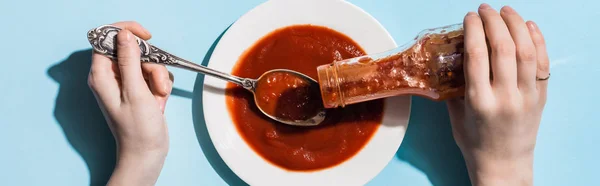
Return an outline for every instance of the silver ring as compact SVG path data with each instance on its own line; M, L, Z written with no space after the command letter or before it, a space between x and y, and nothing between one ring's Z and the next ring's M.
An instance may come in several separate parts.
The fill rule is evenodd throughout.
M539 81L545 81L549 79L550 77L550 72L549 75L547 77L543 78L536 77L536 80Z

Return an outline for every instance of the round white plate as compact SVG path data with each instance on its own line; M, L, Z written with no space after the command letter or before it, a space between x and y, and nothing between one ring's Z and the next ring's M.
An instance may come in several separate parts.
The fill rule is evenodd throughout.
M203 102L205 120L210 137L217 151L227 165L242 179L250 185L268 185L281 186L300 185L304 186L331 185L364 185L380 172L384 168L394 155L402 141L408 123L410 108L410 97L397 97L386 99L385 104L383 123L365 147L353 157L341 164L331 168L312 172L292 172L277 167L266 161L250 148L238 133L231 119L226 105L224 91L227 82L215 78L206 76L204 81ZM348 2L340 0L272 0L258 6L241 17L230 27L220 40L212 54L208 67L224 72L230 72L244 51L252 46L261 38L276 29L292 25L307 24L326 26L347 35L355 41L368 53L377 53L392 49L397 46L393 39L377 20L358 7Z

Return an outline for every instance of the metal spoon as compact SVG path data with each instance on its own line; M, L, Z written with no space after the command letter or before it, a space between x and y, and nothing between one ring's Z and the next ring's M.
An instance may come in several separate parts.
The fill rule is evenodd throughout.
M318 88L318 83L313 79L301 73L295 71L279 69L266 72L257 79L244 78L235 76L205 67L178 57L150 44L144 40L136 37L137 42L140 48L142 62L149 62L172 66L208 75L232 82L252 92L254 96L255 103L261 112L272 119L285 124L297 126L314 126L319 124L325 119L326 111L323 107L315 116L305 120L295 120L284 118L274 116L265 112L257 102L256 94L257 86L257 82L266 74L274 72L280 72L292 74L305 79L313 85L314 84ZM88 32L88 40L92 46L95 52L107 56L115 61L117 60L116 47L116 35L122 29L111 25L104 25L93 29Z

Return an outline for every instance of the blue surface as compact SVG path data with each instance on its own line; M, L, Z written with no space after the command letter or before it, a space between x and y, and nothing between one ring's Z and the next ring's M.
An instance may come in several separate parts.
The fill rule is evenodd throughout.
M0 185L102 185L110 173L115 160L114 141L86 84L86 77L90 63L90 50L85 35L87 30L96 26L123 20L138 20L154 34L153 43L187 59L206 63L212 46L223 31L240 16L262 2L257 0L171 1L144 0L120 1L115 0L93 1L86 0L20 1L2 0L0 15L0 50L3 66L0 70L0 148ZM600 126L597 107L600 103L594 93L600 91L597 81L600 77L600 64L597 60L600 40L596 35L600 27L597 20L600 16L599 2L590 0L552 1L535 0L502 2L512 6L526 18L536 21L546 36L551 62L552 77L549 89L549 97L540 128L535 157L535 185L597 185L600 151L598 147ZM177 69L170 69L176 76L174 96L169 100L166 111L171 139L171 148L157 185L238 185L242 183L224 164L212 146L202 119L200 93L202 76ZM465 185L469 184L463 159L452 138L445 105L415 97L410 124L405 140L392 161L369 185ZM467 11L475 10L481 1L437 1L353 0L352 2L369 12L383 24L400 44L407 41L422 29L460 22ZM500 8L501 3L490 3L493 7Z

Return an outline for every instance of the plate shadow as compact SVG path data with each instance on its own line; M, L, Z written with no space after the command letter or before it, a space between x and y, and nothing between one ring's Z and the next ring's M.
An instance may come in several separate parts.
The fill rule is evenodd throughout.
M248 185L229 168L217 152L208 132L204 116L202 96L203 89L204 75L198 73L194 86L192 102L192 109L194 128L202 151L212 167L227 184L233 186L243 186ZM216 46L225 32L228 30L229 27L221 33L208 50L203 60L201 65L207 66L213 52Z
M466 186L471 185L465 163L461 153L453 138L449 117L445 103L431 101L427 99L413 96L412 101L410 121L405 136L401 145L396 154L397 158L410 164L425 173L433 186Z

